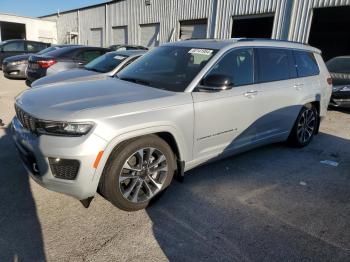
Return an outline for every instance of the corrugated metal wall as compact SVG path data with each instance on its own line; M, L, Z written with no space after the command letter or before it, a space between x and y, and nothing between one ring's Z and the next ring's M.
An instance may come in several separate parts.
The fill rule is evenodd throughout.
M294 0L291 18L288 40L295 41L307 43L310 31L313 13L313 8L330 7L335 6L339 6L350 5L350 0Z
M91 9L87 9L81 10L79 15L80 37L80 43L83 44L89 45L91 41L91 29L95 29L100 28L102 29L103 39L105 39L105 33L106 35L105 26L105 6L101 6Z
M159 37L160 43L176 40L178 34L179 22L181 20L205 18L210 17L211 5L212 0L153 0L151 5L147 6L145 5L144 1L136 0L127 0L108 5L108 30L110 35L113 26L128 26L128 35L129 43L139 43L140 37L140 25L145 24L160 23L160 35Z
M78 32L78 16L77 12L73 12L71 13L67 13L61 16L57 17L57 33L58 43L68 43L67 33L70 32ZM49 19L52 20L54 19Z
M112 27L117 26L127 26L128 32L128 39L130 44L140 44L140 24L160 23L160 28L159 43L178 40L179 32L179 21L184 20L199 19L208 18L208 37L227 38L231 37L233 16L272 13L275 15L272 38L283 39L288 39L294 41L307 42L312 19L313 8L346 5L350 5L350 0L151 0L151 5L147 6L143 0L125 0L108 3L104 5L62 14L58 17L54 16L44 18L51 20L57 18L58 34L59 42L63 43L66 36L67 32L76 31L80 32L80 43L84 44L88 44L90 31L91 28L102 28L104 35L104 45L112 44ZM78 30L77 25L78 19L80 25Z

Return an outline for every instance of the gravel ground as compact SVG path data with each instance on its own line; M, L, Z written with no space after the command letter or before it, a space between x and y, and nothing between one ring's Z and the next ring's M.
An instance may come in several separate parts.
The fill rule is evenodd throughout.
M322 125L320 133L306 149L291 149L282 144L272 145L197 168L187 173L183 185L175 181L162 197L146 210L130 213L120 211L99 195L94 199L89 209L85 209L77 200L42 188L30 179L22 166L7 129L0 127L0 261L200 261L349 261L350 257L350 112L330 111ZM0 117L7 125L13 115L13 98L25 88L24 81L8 80L0 76ZM331 160L340 163L337 167L319 163L324 160Z

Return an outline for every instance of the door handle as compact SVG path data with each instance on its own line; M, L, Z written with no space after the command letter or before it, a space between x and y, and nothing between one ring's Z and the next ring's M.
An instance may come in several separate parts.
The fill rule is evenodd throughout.
M298 83L293 86L298 90L301 90L303 88L304 84L302 83Z
M254 90L249 90L251 91L246 91L248 92L244 93L244 96L248 98L252 98L258 94L258 91Z

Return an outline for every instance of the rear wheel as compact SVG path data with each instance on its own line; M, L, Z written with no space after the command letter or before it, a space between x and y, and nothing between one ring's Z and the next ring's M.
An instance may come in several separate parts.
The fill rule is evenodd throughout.
M308 104L303 106L300 112L296 121L289 137L289 142L292 146L297 147L303 147L307 145L312 141L313 137L316 132L318 124L318 111L312 104Z
M150 201L163 190L168 187L173 177L175 166L175 160L174 155L169 145L164 140L154 135L150 135L133 140L128 143L123 143L112 155L107 165L101 180L101 190L108 200L120 209L127 211L135 211L147 207Z

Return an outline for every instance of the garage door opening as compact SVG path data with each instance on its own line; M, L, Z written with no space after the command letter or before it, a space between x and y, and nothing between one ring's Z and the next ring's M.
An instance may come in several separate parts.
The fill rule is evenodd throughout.
M350 6L343 6L341 7L319 8L313 10L313 18L310 31L309 40L309 44L318 48L322 50L322 55L326 61L333 57L343 55L350 55L350 29L349 31L350 23Z
M274 14L266 14L262 15L256 15L238 16L234 16L233 19L232 32L231 36L234 38L246 37L247 38L271 38L272 34L274 19Z
M6 40L15 39L26 39L26 31L25 24L16 23L6 22L0 22L1 34L1 39L2 41Z
M103 47L103 32L102 28L91 28L91 42L88 44L95 47Z
M192 20L180 21L180 34L179 39L183 40L192 39L203 39L207 38L207 19L199 19L195 20Z

